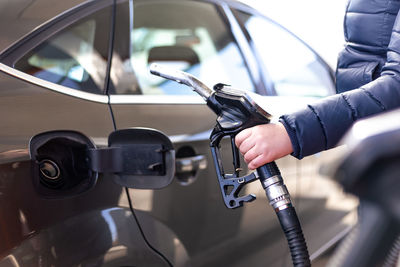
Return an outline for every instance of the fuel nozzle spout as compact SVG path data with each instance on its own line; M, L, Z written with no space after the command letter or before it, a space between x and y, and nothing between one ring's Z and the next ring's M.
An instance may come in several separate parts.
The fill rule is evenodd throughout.
M184 84L190 87L197 93L206 101L208 101L210 97L214 92L214 90L205 85L205 84L191 74L154 63L150 65L150 73L179 83Z

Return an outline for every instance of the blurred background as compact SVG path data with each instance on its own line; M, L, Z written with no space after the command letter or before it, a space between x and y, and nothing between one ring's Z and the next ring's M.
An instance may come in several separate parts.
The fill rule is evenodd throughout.
M347 0L306 0L302 1L294 0L241 0L246 3L256 8L297 35L307 43L322 56L333 69L335 69L338 54L343 47L344 42L343 29L343 22Z

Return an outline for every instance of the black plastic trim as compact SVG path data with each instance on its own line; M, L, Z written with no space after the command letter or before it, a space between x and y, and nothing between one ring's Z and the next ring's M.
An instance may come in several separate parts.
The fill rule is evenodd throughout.
M260 72L254 73L250 66L251 65L250 60L254 60L256 62L255 56L253 52L251 54L251 58L248 57L244 51L245 49L244 47L250 45L245 43L241 42L241 39L246 38L243 32L237 19L233 16L236 21L232 21L229 17L224 7L220 3L213 1L203 1L213 3L217 6L217 10L220 14L223 20L233 39L238 47L244 63L249 74L250 78L255 86L255 89L257 93L265 95L266 93L266 88L264 83L261 78L262 76ZM239 25L240 37L238 31L233 29L233 27L236 23ZM226 5L230 12L231 12L229 4L225 3L221 3Z
M231 10L233 15L238 23L244 35L247 40L249 45L252 52L255 56L254 56L258 66L258 70L260 74L260 78L265 85L265 91L266 95L272 96L276 96L277 94L273 83L268 71L260 57L258 52L250 35L242 21L239 18L237 12L246 12L248 11L243 11L238 8L236 8L230 7ZM254 15L252 11L248 12L250 15Z
M114 49L115 34L116 14L116 0L112 0L113 2L111 19L110 26L109 44L108 49L108 58L106 74L104 88L104 94L108 94L110 83L111 82L110 75L112 63L112 57Z

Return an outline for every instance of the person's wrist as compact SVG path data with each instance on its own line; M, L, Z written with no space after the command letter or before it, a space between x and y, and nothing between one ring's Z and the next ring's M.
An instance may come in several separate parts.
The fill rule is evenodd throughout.
M281 116L279 119L279 122L282 123L285 128L291 142L293 152L292 150L291 155L297 158L299 158L300 152L300 146L297 139L297 135L294 128L292 128L288 122L286 115L285 116Z
M285 126L280 122L278 122L277 125L278 129L279 127L280 134L282 138L281 139L282 153L284 154L283 156L291 154L293 151L291 140L287 131L286 130Z

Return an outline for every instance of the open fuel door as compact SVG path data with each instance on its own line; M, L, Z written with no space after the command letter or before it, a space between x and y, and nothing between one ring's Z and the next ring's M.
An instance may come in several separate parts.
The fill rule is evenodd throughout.
M157 189L165 187L172 181L175 170L175 152L171 142L167 136L157 130L144 128L132 128L114 131L108 136L108 147L97 148L93 142L86 136L76 131L53 131L41 133L32 138L29 146L32 163L32 172L33 184L40 195L49 198L58 198L74 196L85 192L93 187L96 183L99 173L104 173L106 177L111 177L118 184L125 187L141 189Z

